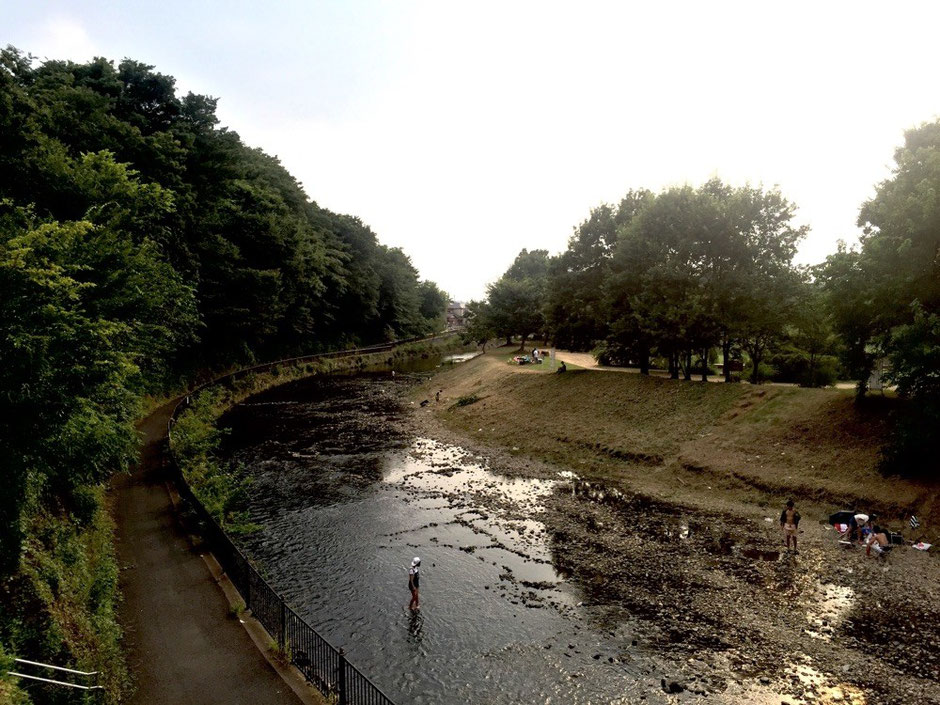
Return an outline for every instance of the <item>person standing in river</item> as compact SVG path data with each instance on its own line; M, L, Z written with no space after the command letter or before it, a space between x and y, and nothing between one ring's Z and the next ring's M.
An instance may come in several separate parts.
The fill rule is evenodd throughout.
M421 560L419 557L415 557L412 562L409 571L409 578L408 585L411 592L411 600L408 608L413 611L420 610L419 599L419 571Z
M797 544L798 532L798 525L801 517L795 509L793 500L788 500L784 509L781 514L780 521L781 527L786 537L786 541L787 551L790 551L791 537L793 544L793 553L798 554Z

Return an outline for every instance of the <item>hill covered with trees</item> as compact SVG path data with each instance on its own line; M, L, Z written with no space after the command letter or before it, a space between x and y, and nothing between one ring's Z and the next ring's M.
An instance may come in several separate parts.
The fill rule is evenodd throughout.
M236 133L219 125L214 97L176 93L174 79L136 61L39 62L12 47L0 52L0 460L4 483L0 512L0 652L111 673L107 698L117 702L123 689L114 618L116 575L107 516L102 510L102 483L133 460L138 445L134 427L142 396L178 388L205 371L261 360L428 334L443 327L446 296L433 282L422 281L405 253L382 244L357 217L329 212L312 201L277 159L244 144Z

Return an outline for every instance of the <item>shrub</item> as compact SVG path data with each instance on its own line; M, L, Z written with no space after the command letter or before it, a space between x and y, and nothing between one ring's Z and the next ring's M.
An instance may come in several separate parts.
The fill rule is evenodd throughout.
M453 405L453 407L462 407L470 405L479 401L479 397L476 395L468 395L459 397Z
M599 364L611 366L629 366L631 362L632 349L615 342L607 342L594 349L592 353L597 360Z
M776 370L771 379L776 382L795 383L805 387L820 387L829 386L835 383L838 373L838 362L836 357L828 355L818 355L813 361L808 353L788 344L768 357L768 363Z
M222 527L234 534L245 534L257 529L255 525L248 523L246 513L237 510L250 484L250 478L246 477L242 469L222 463L218 457L220 446L228 430L217 428L216 419L230 402L222 390L215 388L200 393L186 411L180 415L173 429L171 439L172 449L187 482L204 507Z

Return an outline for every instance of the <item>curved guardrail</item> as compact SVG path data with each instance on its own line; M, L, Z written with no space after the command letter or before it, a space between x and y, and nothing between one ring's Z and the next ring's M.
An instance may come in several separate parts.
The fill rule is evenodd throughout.
M334 647L299 616L259 573L219 525L190 488L171 450L169 454L171 469L181 496L187 500L200 521L203 537L252 614L276 641L279 651L312 683L327 696L336 696L340 705L394 705L393 701L346 659L343 649ZM168 436L172 435L172 427L179 415L189 407L195 394L207 388L278 367L297 365L324 359L354 356L390 351L403 344L438 339L443 336L433 336L429 338L417 338L373 346L285 359L238 370L218 377L196 387L175 406L168 423Z

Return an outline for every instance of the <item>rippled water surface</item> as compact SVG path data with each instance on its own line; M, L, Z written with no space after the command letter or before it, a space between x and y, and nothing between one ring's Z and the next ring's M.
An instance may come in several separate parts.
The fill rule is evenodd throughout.
M408 379L377 376L305 380L254 397L231 411L223 422L232 429L229 452L254 478L249 513L264 529L242 540L249 553L262 564L271 581L303 617L335 645L345 647L350 659L398 703L557 703L636 702L639 691L649 692L642 660L622 654L620 645L631 642L624 622L606 608L581 604L583 597L553 565L551 541L540 520L542 498L565 487L570 480L509 479L494 473L458 448L393 430L392 420L402 413L398 393ZM413 555L422 557L421 612L408 612L407 567Z

